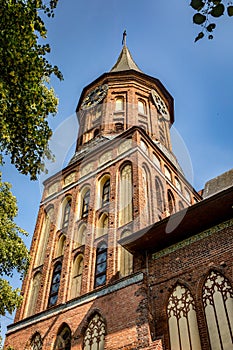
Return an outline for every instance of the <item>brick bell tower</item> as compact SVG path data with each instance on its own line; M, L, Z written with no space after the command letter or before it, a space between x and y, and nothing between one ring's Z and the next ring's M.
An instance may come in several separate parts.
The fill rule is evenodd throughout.
M126 36L124 35L123 48L116 63L110 71L102 75L83 89L76 111L80 126L75 154L65 169L46 180L37 222L31 246L31 262L29 271L24 281L22 290L24 297L23 304L17 312L14 324L9 327L6 342L18 349L120 349L124 344L124 336L119 337L114 346L113 334L122 324L116 311L115 320L108 320L108 310L118 303L113 294L124 287L127 303L134 303L127 291L139 277L134 275L133 256L118 243L120 239L138 231L200 200L200 196L187 181L172 151L170 136L170 128L174 121L173 98L159 80L143 73L135 63L126 44ZM103 295L108 295L108 300L102 301ZM126 311L130 316L132 311Z

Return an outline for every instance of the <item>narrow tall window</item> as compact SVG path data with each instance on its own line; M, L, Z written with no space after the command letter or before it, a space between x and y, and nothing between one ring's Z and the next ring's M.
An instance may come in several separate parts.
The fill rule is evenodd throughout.
M62 229L64 229L68 227L69 220L71 208L71 199L68 199L66 204L64 208L63 217L62 225Z
M54 209L52 208L50 208L47 213L45 211L45 218L42 227L39 244L36 257L35 266L39 266L43 264L45 256L50 231L52 218L53 218Z
M27 316L30 316L34 314L35 313L36 305L40 288L41 280L41 273L39 272L35 274L31 282L31 286L30 287L28 303L27 308Z
M146 113L146 105L144 101L142 100L138 100L138 113L143 114L145 115Z
M169 189L167 193L168 199L168 205L169 213L171 214L175 212L175 200L173 195L171 191Z
M233 339L233 290L227 278L226 278L221 274L215 271L211 271L206 280L203 289L203 300L208 329L210 342L212 350L225 350L232 349Z
M102 206L103 206L109 203L110 197L110 179L107 179L103 186L102 197Z
M77 233L75 235L75 245L74 243L75 248L80 246L85 245L86 235L86 233L87 229L85 224L81 225L78 229Z
M56 257L58 257L64 254L64 249L66 238L66 237L63 233L59 238L57 243L56 252Z
M120 247L120 274L122 277L127 276L133 272L133 258L132 254L127 251L126 249L121 246ZM132 232L128 231L124 231L126 232L122 233L121 238L127 237Z
M33 350L42 350L42 346L43 344L42 339L40 333L36 332L32 337L30 343L30 348L28 349Z
M122 111L124 108L124 98L122 97L117 97L115 101L115 109L116 113L118 111Z
M99 237L106 234L108 232L109 218L107 213L103 213L100 217L97 227L97 237Z
M90 197L90 190L87 190L84 195L83 197L82 208L82 213L81 217L83 218L87 216L88 214L89 209Z
M174 289L168 301L167 311L168 319L170 342L171 346L171 350L201 350L200 338L199 333L197 322L196 312L194 300L189 290L185 287L181 285L177 285Z
M130 164L127 164L122 168L120 176L120 226L121 226L129 222L133 219L133 207L132 198L133 194L132 187L132 168Z
M84 338L84 342L83 349L86 350L104 350L104 343L106 330L105 329L105 324L103 318L98 314L96 314L90 321L86 330Z
M163 213L165 208L164 207L164 198L163 187L159 178L156 177L155 181L156 193L157 208L159 212L159 214Z
M83 266L83 256L84 255L80 254L75 258L73 265L72 277L71 292L71 298L74 298L80 295L81 289L82 278Z
M144 194L143 197L143 218L146 225L150 223L150 190L149 192L150 181L148 173L148 170L143 167L142 170L142 186Z
M61 272L62 268L62 264L60 263L59 263L55 266L53 273L50 290L48 305L48 307L54 306L57 302L59 289L60 284Z
M107 263L107 246L105 242L103 242L97 247L96 254L96 261L95 280L95 287L97 287L105 284L106 282Z
M66 325L64 325L61 329L57 335L57 336L55 344L55 350L70 350L71 348L71 332L70 328Z

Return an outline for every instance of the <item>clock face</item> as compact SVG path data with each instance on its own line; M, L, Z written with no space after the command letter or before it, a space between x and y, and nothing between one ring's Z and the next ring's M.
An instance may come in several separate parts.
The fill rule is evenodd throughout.
M165 103L158 93L154 90L151 90L152 97L155 105L159 112L164 118L168 120L169 118L169 113L167 107Z
M88 109L96 105L106 96L108 90L108 86L109 85L105 84L97 87L88 94L84 99L81 105L81 107L83 110Z

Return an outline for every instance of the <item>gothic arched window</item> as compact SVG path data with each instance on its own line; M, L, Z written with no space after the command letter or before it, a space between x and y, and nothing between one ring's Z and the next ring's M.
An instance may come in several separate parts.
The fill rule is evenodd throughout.
M168 201L168 205L169 213L171 214L175 212L175 200L173 195L171 191L172 190L168 190L167 195Z
M35 313L36 305L40 288L41 280L41 273L39 272L37 272L34 276L31 282L31 286L30 287L28 303L27 308L27 316L33 315Z
M83 256L84 255L80 254L75 258L73 265L72 275L71 294L71 298L74 298L80 295L81 289L82 278L83 266Z
M40 333L36 332L32 337L30 342L30 346L28 350L42 350L42 346L43 344L42 339Z
M149 225L150 221L150 212L151 208L150 203L150 189L149 191L150 181L148 169L143 166L142 169L142 185L144 193L144 199L143 212L143 216L146 225Z
M57 335L56 341L55 344L55 350L70 350L71 348L71 332L70 328L66 325L64 325L61 329Z
M103 213L100 217L99 222L98 220L97 233L97 237L99 237L106 234L108 232L109 218L108 214L107 213Z
M120 273L121 277L127 276L133 272L133 258L132 254L127 251L126 249L121 246L120 247ZM131 234L131 232L129 231L124 231L121 236L121 238L127 237L127 236Z
M194 300L189 290L184 286L178 284L174 289L168 301L167 312L168 317L169 333L171 350L201 350L200 338L199 333L195 308Z
M89 189L84 193L82 203L82 208L81 217L83 218L87 216L88 214L89 209L90 197L90 191Z
M102 206L103 206L109 203L110 197L110 178L108 178L103 185L102 196Z
M225 350L232 349L233 339L233 290L227 278L226 278L221 274L219 272L211 271L207 278L203 287L203 300L210 341L212 350Z
M83 349L86 350L104 350L104 343L106 330L105 329L105 324L103 319L99 314L95 314L95 315L90 321L87 328L84 336L84 340Z
M53 218L54 209L52 208L51 208L46 212L45 213L45 218L43 223L40 237L39 244L37 252L35 266L39 266L43 264L45 256L50 231L52 218Z
M68 227L69 220L71 208L71 198L69 198L66 202L65 206L64 207L63 214L62 225L62 229L64 229Z
M96 259L95 278L95 287L97 287L105 284L106 282L107 262L107 246L105 242L103 242L99 244L96 251Z
M159 178L156 177L155 181L156 193L157 209L159 210L160 214L163 213L165 208L164 207L164 196L163 187L161 182Z
M120 226L121 226L129 222L133 219L133 207L132 198L133 194L132 187L132 168L131 164L126 164L122 169L120 175Z
M66 238L66 237L63 233L59 238L57 243L56 252L56 257L58 257L64 254L64 249Z
M59 262L55 267L53 273L50 290L48 305L48 307L54 306L56 304L58 297L59 288L60 284L61 272L62 268L62 264Z
M74 239L75 241L75 248L80 246L85 245L86 235L87 228L85 224L84 224L82 225L78 228L78 229Z

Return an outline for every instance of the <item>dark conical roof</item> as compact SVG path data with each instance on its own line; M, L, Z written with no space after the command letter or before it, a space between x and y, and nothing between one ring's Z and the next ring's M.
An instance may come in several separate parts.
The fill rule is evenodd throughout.
M113 67L110 72L117 72L129 70L135 70L139 72L142 72L134 61L130 52L125 43L124 45L116 63Z

